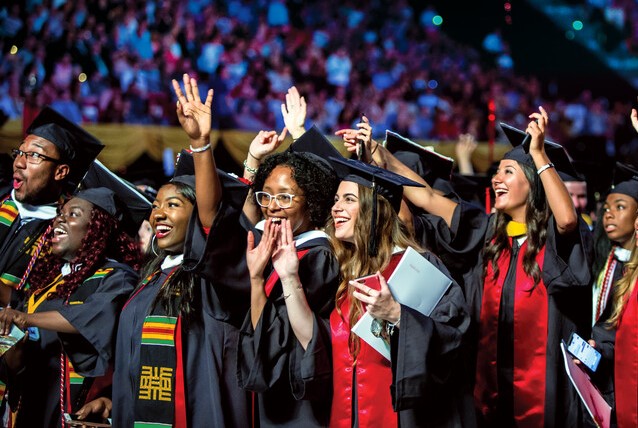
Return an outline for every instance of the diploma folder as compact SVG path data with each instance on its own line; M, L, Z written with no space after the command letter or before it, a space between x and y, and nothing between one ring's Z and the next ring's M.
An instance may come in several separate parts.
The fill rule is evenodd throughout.
M566 346L563 341L560 345L564 360L566 372L596 426L602 428L609 428L611 416L611 408L608 403L604 400L603 396L592 382L588 374L573 361L573 357L566 350Z
M387 282L394 299L399 303L418 311L424 315L429 316L453 281L413 248L408 247ZM369 312L365 312L351 330L387 359L390 360L390 344L381 337L375 336L372 332L372 326L374 319Z

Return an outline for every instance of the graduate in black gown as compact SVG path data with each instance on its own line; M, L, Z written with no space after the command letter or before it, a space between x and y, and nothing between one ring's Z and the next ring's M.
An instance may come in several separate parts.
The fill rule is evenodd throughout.
M54 221L52 230L46 234L44 247L32 270L26 292L27 300L16 310L6 308L0 312L0 323L5 334L13 321L20 328L37 327L40 338L31 337L20 342L0 362L1 373L7 383L9 398L16 427L63 427L60 410L70 413L77 411L86 401L107 393L111 382L111 366L114 353L114 340L119 311L137 282L140 255L132 238L125 234L118 222L127 205L109 189L101 187L81 191L61 207ZM126 189L118 193L131 198L136 198L134 193L127 194Z
M628 261L634 244L633 229L634 222L638 215L638 182L633 178L638 176L638 171L627 165L617 162L614 174L614 182L612 187L609 191L602 208L601 218L598 223L595 232L595 257L593 265L593 283L592 320L594 324L600 319L613 295L613 285L622 277L624 264Z
M339 154L315 128L305 131L303 125L305 118L305 103L296 90L291 87L285 108L284 120L295 141L290 151L266 157L253 175L253 199L246 202L248 214L244 220L249 231L248 250L246 256L251 278L251 309L241 331L237 374L242 387L256 393L254 426L325 426L328 422L331 398L329 393L314 394L311 386L300 388L291 377L294 350L299 346L289 321L287 300L288 284L280 280L270 261L274 237L284 220L290 222L300 264L299 273L311 310L318 315L318 329L328 335L328 317L334 305L334 296L338 282L339 270L325 233L320 228L325 224L338 179L329 164L311 152L328 151ZM268 138L261 142L259 134L249 150L254 156L262 157L258 147L270 144ZM330 381L329 369L318 382ZM253 226L262 215L266 219Z
M239 260L243 257L245 234L241 235L239 216L248 188L227 175L216 171L209 140L211 121L212 90L202 104L196 81L184 74L184 93L173 80L173 86L178 96L177 115L190 140L195 175L181 175L181 159L177 166L175 177L159 189L150 218L154 233L154 250L157 255L144 269L143 278L121 312L117 340L113 389L113 422L115 426L143 425L191 427L212 426L246 427L249 423L248 396L238 386L234 369L235 365L238 329L236 324L248 310L249 288L247 277L236 281L227 272L236 273L237 266L229 261L235 239L242 242ZM240 296L238 302L227 302L228 292ZM241 316L234 314L234 310L241 311Z
M43 242L41 238L55 216L58 202L60 198L71 194L103 146L97 139L49 107L45 107L28 128L25 137L18 149L14 149L12 153L14 158L12 190L0 196L0 305L5 306L11 301L11 290L25 287L25 271L33 253L39 251ZM14 306L20 299L22 291L18 291L13 298Z
M570 198L554 167L569 168L569 162L563 148L554 144L544 143L544 131L547 121L546 111L534 114L526 132L531 135L531 146L518 146L506 155L492 181L496 197L496 212L487 223L480 219L471 223L462 221L461 227L471 226L472 237L460 240L478 246L477 242L484 241L483 249L450 247L475 258L464 275L464 292L472 311L472 320L478 325L476 343L478 357L475 397L480 416L486 426L578 426L582 423L579 400L565 375L559 343L574 331L587 337L590 297L588 260L581 233L587 229L581 225ZM412 203L441 218L451 228L456 218L463 219L463 205L438 195L427 185L425 189L406 188L406 195ZM385 164L389 168L418 182L420 178L380 147L373 156L376 162ZM514 131L509 140L518 144L525 140L525 132Z

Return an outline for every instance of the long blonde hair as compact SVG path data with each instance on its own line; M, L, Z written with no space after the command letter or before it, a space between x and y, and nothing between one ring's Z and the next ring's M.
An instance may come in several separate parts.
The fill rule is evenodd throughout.
M349 299L349 325L353 326L364 312L360 301L352 296L353 287L349 286L349 281L364 276L383 270L387 267L391 259L394 247L406 248L410 246L419 251L423 251L410 234L407 228L401 221L387 199L377 195L377 212L376 227L383 230L378 239L378 254L374 257L368 256L368 243L372 234L379 231L371 231L372 204L373 190L357 183L359 195L359 212L354 228L354 244L347 242L341 241L335 237L334 221L330 218L326 227L326 233L331 237L330 242L340 266L341 282L338 288L335 301L338 314L344 319L340 308L345 298ZM360 342L358 337L351 332L349 339L349 349L355 360L360 350Z
M607 328L612 329L618 328L619 323L625 309L628 300L638 280L638 250L634 245L630 259L624 266L624 272L622 277L616 283L613 289L613 301L612 299L613 309L612 314L607 323Z

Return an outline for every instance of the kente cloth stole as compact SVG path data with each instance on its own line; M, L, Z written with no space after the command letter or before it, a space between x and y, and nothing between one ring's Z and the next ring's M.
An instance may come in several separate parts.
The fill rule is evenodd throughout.
M512 344L514 353L513 370L513 411L515 421L518 427L542 427L544 423L545 408L548 316L548 295L546 287L542 280L535 286L533 279L525 273L522 262L527 246L527 241L520 246L516 263ZM494 279L494 270L491 264L487 266L480 317L479 338L479 350L477 358L476 381L474 396L477 407L486 419L487 424L492 427L497 410L498 396L498 380L497 351L500 303L505 280L510 266L511 251L504 250L497 261L499 272L498 277ZM536 261L542 273L545 257L545 245L536 256ZM530 340L529 332L535 332L534 340Z
M0 243L4 242L10 230L13 223L19 214L17 207L9 195L5 196L0 204ZM8 273L0 273L0 282L1 282L10 286L19 282L20 278L17 277Z
M138 382L134 406L135 428L186 427L186 408L182 354L181 316L168 316L162 304L156 304L145 318L142 328ZM145 279L142 283L140 291L160 273L156 272ZM177 269L177 267L169 273L164 283L165 284ZM173 301L175 312L177 312L177 302Z

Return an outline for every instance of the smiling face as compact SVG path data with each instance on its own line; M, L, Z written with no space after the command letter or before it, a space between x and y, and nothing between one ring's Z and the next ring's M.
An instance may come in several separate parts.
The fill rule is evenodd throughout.
M495 199L494 208L507 214L515 221L524 223L525 221L527 206L527 201L530 190L530 185L521 167L518 162L510 159L505 159L500 162L499 167L492 179L492 186L495 193Z
M273 223L280 223L282 218L289 219L294 236L312 229L303 191L299 187L293 177L291 167L281 165L274 168L271 173L266 179L262 190L274 196L280 193L287 193L295 195L293 199L292 204L289 208L280 208L273 197L267 207L261 207L262 215L267 219L272 219Z
M342 181L339 186L335 198L335 202L332 208L331 213L335 229L335 237L342 241L354 243L355 227L359 213L360 208L359 195L359 188L357 184L349 181Z
M93 204L83 199L77 198L73 198L61 207L58 214L53 223L53 236L51 240L52 253L66 261L72 261L81 247L81 243L87 232L90 221L93 208Z
M48 160L44 160L39 164L28 163L25 156L19 156L14 159L13 166L13 187L16 199L20 202L36 205L56 201L60 193L62 183L69 171L69 166ZM28 135L18 149L27 152L36 152L54 159L59 159L60 155L55 145L49 141L41 137L33 135Z
M638 202L628 195L617 193L612 193L607 196L605 204L603 206L603 227L609 239L614 242L627 249L631 249L631 239L635 231L634 226L638 209Z
M182 253L186 235L188 224L193 208L193 204L183 195L177 191L177 187L173 184L167 184L161 187L152 206L152 212L149 220L154 232L156 239L159 248L170 253Z

